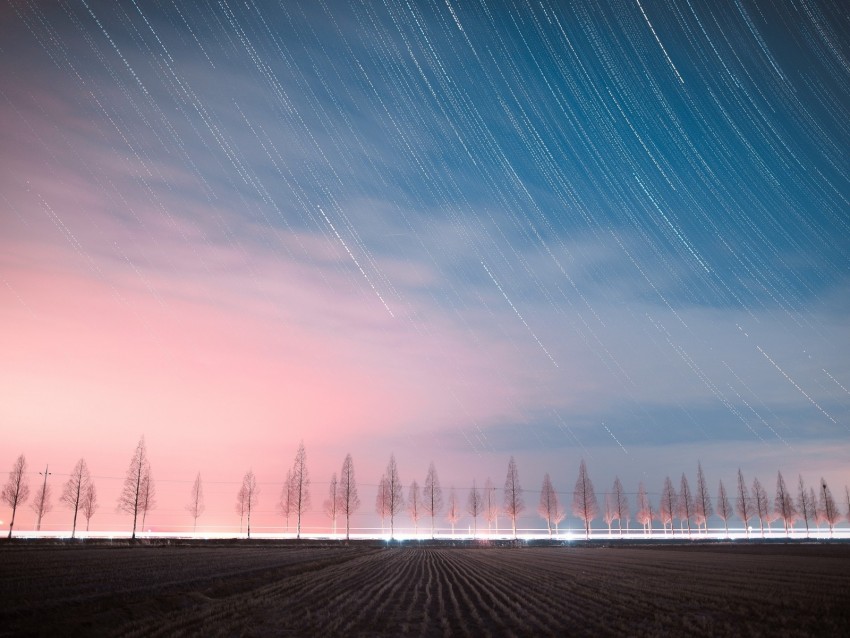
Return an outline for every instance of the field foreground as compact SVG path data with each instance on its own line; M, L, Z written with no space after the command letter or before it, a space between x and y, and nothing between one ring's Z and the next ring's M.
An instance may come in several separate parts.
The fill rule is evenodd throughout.
M0 545L0 635L197 635L212 636L347 635L477 636L526 635L850 635L850 544L676 545L605 547L461 547L310 544L69 545L11 544Z

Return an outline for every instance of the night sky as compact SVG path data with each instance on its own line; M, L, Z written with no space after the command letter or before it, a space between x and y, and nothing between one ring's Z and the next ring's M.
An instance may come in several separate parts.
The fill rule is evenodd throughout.
M510 455L516 456L527 505L523 525L542 525L534 510L545 470L568 503L581 457L601 494L618 473L631 493L641 479L657 494L665 476L694 475L701 460L713 495L719 478L732 487L738 466L772 490L780 469L788 481L828 479L837 497L850 480L850 15L846 2L669 1L529 2L268 2L137 0L36 2L9 0L0 11L0 472L24 452L34 475L50 463L55 498L78 457L87 458L102 500L92 528L127 526L113 506L136 442L145 435L160 503L148 520L162 528L191 524L184 508L196 472L206 480L207 512L199 522L216 529L235 524L234 497L244 472L253 467L261 484L262 521L276 526L279 487L302 439L307 449L317 526L328 479L351 451L361 489L360 525L374 525L374 486L394 452L403 482L422 481L433 459L445 489L491 478L501 488ZM57 505L44 526L67 527L68 512ZM27 507L16 530L35 517Z

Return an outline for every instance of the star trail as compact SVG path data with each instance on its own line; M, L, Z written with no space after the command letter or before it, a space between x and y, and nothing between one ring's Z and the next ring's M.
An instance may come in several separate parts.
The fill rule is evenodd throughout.
M444 458L441 474L467 486L466 467L501 477L506 457L514 453L531 486L545 469L565 488L583 456L593 472L661 482L661 472L703 466L730 478L740 465L760 471L819 472L846 482L850 429L850 14L843 2L799 0L785 2L674 0L331 2L65 0L0 4L0 422L6 464L19 449L68 467L83 452L105 475L120 476L132 446L144 432L161 478L190 479L200 466L206 476L235 481L248 466L277 481L276 458L305 439L318 477L335 470L347 451L375 474L394 449L406 481Z

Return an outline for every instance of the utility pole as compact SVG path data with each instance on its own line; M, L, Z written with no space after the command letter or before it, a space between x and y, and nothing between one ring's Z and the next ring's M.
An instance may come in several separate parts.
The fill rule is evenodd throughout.
M40 531L41 522L42 518L44 512L45 500L47 496L46 492L46 488L47 476L51 474L48 470L50 465L46 465L45 472L39 472L39 474L44 476L43 488L41 495L41 500L42 504L38 511L37 527L37 531Z

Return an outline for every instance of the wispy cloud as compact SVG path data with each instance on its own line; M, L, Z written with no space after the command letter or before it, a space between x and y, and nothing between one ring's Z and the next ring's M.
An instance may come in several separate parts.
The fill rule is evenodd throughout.
M302 438L332 455L353 447L378 464L391 448L412 463L416 455L498 465L513 449L530 460L593 455L610 470L618 461L711 453L720 464L723 446L781 464L817 451L835 468L848 427L848 381L846 185L843 156L844 124L812 103L801 108L802 92L766 83L771 109L731 77L761 78L758 61L711 59L715 73L702 75L704 60L690 39L664 33L666 50L686 84L671 84L666 60L646 57L639 73L617 51L657 51L650 35L612 23L604 34L588 6L574 22L558 11L459 8L448 29L412 5L240 10L209 6L209 13L115 4L61 9L11 5L0 8L0 196L1 420L19 425L2 432L9 446L43 444L62 457L70 437L111 452L141 432L174 442L168 472L180 470L179 449L195 445L199 458L234 454L233 464L280 468L280 449Z

